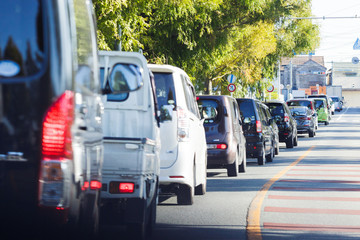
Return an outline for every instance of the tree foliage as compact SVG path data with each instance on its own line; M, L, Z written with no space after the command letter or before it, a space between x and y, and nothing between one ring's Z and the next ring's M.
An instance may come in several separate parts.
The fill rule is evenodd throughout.
M283 56L291 56L296 52L303 52L313 50L319 42L319 31L317 26L307 19L294 19L294 17L311 17L311 0L162 0L94 0L98 26L98 40L100 49L116 49L116 43L121 40L122 50L131 51L136 51L142 48L145 56L149 62L175 65L183 69L189 74L197 88L197 91L210 92L214 86L225 91L227 74L234 74L242 81L237 81L238 88L246 92L247 87L254 87L261 91L269 84L265 79L272 79L276 75L279 58ZM119 38L119 26L123 32Z

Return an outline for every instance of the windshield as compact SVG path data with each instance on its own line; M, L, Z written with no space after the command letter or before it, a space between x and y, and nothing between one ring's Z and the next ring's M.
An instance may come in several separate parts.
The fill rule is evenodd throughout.
M15 0L13 1L0 1L0 68L0 79L5 78L24 77L33 75L39 72L42 68L44 64L45 54L43 36L44 31L43 24L42 8L41 1L37 0Z

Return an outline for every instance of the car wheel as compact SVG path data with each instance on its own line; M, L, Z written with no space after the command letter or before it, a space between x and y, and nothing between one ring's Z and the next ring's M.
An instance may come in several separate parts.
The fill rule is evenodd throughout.
M244 173L246 172L246 167L247 165L246 160L247 162L246 157L246 150L244 149L243 153L242 162L239 166L239 172Z
M279 153L279 143L277 142L275 149L275 155L278 155Z
M329 125L329 121L327 121L326 120L325 125Z
M298 139L297 134L294 139L294 144L292 145L297 146L298 146Z
M291 138L287 140L286 143L286 148L293 148L294 146L294 140L295 139Z
M272 147L269 154L266 156L266 161L269 162L273 162L274 152L274 148L272 145Z
M259 156L257 160L258 160L258 165L264 165L265 163L265 157L266 159L265 152L265 148L264 146L261 156Z
M239 168L237 167L239 167L238 163L239 155L238 150L236 154L235 160L232 164L228 164L227 167L227 173L228 177L236 177L238 174Z
M180 205L192 205L193 203L193 199L194 195L193 188L187 185L183 184L182 183L179 187L179 189L177 195L177 203Z
M315 135L315 130L309 130L309 137L314 137Z

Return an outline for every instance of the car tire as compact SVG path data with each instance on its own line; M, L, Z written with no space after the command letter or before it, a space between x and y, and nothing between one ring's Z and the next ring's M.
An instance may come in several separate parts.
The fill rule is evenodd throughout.
M326 120L325 125L329 125L329 121L327 121Z
M244 173L246 172L247 163L245 162L247 161L246 158L246 150L244 149L243 153L242 162L239 166L239 172Z
M227 167L227 173L228 177L236 177L238 175L239 167L238 163L239 155L239 154L237 150L236 155L234 162L232 164L228 164Z
M286 148L293 148L294 146L294 140L295 139L291 138L287 140L286 143Z
M279 143L277 143L276 146L275 151L275 155L279 155Z
M298 146L298 139L297 134L294 139L294 144L292 145L297 146Z
M264 165L265 163L266 156L265 155L265 146L262 151L262 152L261 156L258 156L257 161L258 161L258 165Z
M269 154L266 156L266 162L273 162L274 152L274 147L272 147Z
M315 130L309 130L309 137L311 138L315 136Z
M181 184L179 187L179 189L177 195L177 203L180 205L192 205L193 203L194 192L192 187L189 186L184 184Z

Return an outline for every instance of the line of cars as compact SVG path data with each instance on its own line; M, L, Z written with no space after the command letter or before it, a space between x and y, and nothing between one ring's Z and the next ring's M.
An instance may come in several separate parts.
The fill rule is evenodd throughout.
M100 226L110 224L125 224L132 239L145 239L150 233L156 221L156 208L160 195L177 197L178 205L192 205L194 195L205 195L207 167L226 168L230 177L246 171L246 157L256 157L260 166L273 160L274 156L279 153L279 142L284 141L289 148L297 145L296 127L290 127L292 118L288 113L281 115L278 121L284 123L278 125L267 105L257 100L249 99L234 99L228 96L196 96L195 90L187 74L181 69L167 65L148 64L143 55L136 53L97 51L93 11L90 2L85 0L63 1L35 1L7 2L1 12L6 21L21 21L21 26L28 31L20 31L7 24L3 24L0 59L0 188L3 193L0 198L1 221L5 227L19 229L19 224L27 231L8 231L11 239L17 238L16 234L27 234L35 232L47 239L49 233L82 234L82 239L97 235Z

